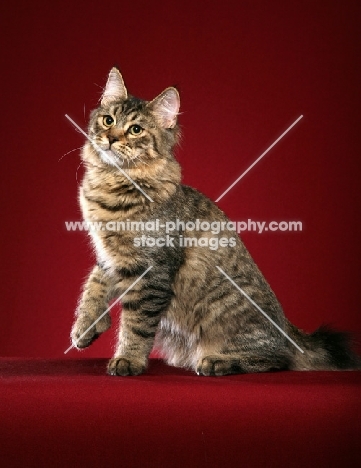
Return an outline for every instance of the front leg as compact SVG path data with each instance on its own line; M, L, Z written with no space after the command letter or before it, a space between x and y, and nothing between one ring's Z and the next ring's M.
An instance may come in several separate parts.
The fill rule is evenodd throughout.
M98 321L97 321L107 308L111 290L108 278L100 267L96 265L91 272L83 288L83 292L80 299L76 312L76 319L71 332L71 336L73 345L78 348L84 348L88 346L102 333L110 327L110 317L108 312Z
M143 372L147 365L149 354L153 347L155 334L161 317L168 307L170 303L173 293L168 280L155 277L156 279L151 280L144 278L125 296L122 304L121 323L119 335L119 342L114 356L110 361L108 365L108 374L113 375L127 376L130 375L137 375Z

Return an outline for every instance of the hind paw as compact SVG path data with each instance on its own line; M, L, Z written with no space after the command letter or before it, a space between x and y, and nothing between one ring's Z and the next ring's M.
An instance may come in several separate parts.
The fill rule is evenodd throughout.
M208 356L201 359L198 364L196 371L198 375L209 376L221 376L230 374L241 373L242 371L239 360L231 359L227 359L221 356Z

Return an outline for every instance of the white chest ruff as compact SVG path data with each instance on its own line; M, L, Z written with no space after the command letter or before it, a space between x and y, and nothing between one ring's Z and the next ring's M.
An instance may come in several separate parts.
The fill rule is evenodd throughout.
M92 240L93 245L95 250L98 261L107 269L113 270L114 266L114 260L105 247L103 238L100 236L98 232L90 232L89 234Z

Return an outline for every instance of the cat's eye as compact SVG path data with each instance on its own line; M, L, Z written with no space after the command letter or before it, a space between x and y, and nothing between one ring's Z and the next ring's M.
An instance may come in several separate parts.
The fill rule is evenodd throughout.
M105 115L103 118L103 125L107 127L110 127L114 125L114 119L109 115Z
M140 126L135 124L129 127L128 132L133 135L136 136L140 135L143 131L143 128Z

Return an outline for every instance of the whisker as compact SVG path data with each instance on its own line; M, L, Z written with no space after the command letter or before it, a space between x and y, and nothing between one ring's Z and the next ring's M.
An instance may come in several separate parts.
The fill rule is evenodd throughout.
M149 164L142 160L140 156L137 156L133 159L136 159L140 161L140 163L145 164L145 165L149 166Z
M81 165L85 163L82 161L81 160L76 170L76 181L78 186L80 185L78 179L78 171Z
M100 96L99 97L98 102L100 102L104 93L105 89L105 87L98 85L100 84L94 83L92 83L101 89L102 91Z
M79 147L74 149L73 149L62 155L60 159L57 161L59 162L67 155L82 148L82 146Z

